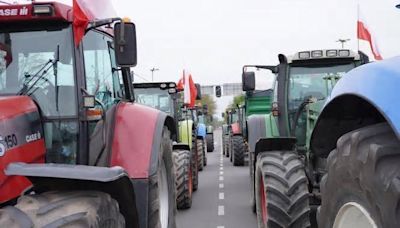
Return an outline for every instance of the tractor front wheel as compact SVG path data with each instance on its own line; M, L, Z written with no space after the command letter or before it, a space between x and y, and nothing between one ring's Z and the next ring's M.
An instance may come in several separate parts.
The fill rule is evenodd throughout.
M125 220L119 210L118 202L112 198L107 193L95 191L54 191L52 192L46 192L42 194L27 195L21 196L15 206L6 206L0 210L0 227L75 227L82 228L86 227L117 228L125 228Z
M187 209L191 207L192 203L192 195L193 185L191 163L190 155L190 151L184 150L178 150L174 152L174 160L176 180L177 198L177 209Z
M303 163L294 151L272 151L260 153L257 157L257 161L255 177L255 184L256 205L258 228L274 227L285 228L310 227L309 211L310 212L307 180L304 169Z
M322 200L318 215L318 222L321 227L350 228L359 227L367 228L380 227L400 227L400 186L399 182L400 174L400 142L389 125L385 123L382 123L361 128L343 135L337 142L337 148L330 153L327 163L327 172L322 179L321 184L321 188Z

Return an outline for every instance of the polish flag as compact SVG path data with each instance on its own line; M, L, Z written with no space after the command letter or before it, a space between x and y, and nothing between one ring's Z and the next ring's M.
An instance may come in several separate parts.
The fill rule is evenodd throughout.
M188 106L189 107L194 107L197 94L197 90L192 78L192 76L188 71L184 70L183 71L183 75L181 79L179 81L177 85L177 88L184 91L184 104Z
M363 40L368 42L372 53L376 61L377 60L381 60L383 59L381 55L377 44L375 39L371 33L370 31L371 31L366 23L364 18L360 16L359 17L357 23L357 36L359 40Z
M104 19L113 18L117 16L116 12L113 7L111 0L73 0L73 22L74 36L75 44L78 45L85 34L88 24L92 21L98 19Z

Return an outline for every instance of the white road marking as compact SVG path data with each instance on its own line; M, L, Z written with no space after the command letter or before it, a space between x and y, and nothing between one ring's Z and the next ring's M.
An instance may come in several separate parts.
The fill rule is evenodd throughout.
M220 171L220 175L223 175L225 173L222 171Z
M225 226L217 226L217 228L225 228Z
M224 188L224 184L222 183L220 183L219 186L219 188L223 189Z
M220 192L219 195L219 200L224 200L224 192Z
M223 181L224 179L223 175L222 177L221 175L219 178L219 181Z
M223 216L225 214L224 211L224 206L223 205L219 205L218 208L218 216Z
M221 163L220 166L223 167L223 163Z
M223 170L223 167L220 167L220 170Z

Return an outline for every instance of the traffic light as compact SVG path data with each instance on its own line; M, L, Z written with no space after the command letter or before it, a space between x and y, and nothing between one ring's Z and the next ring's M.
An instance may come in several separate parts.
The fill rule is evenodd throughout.
M215 93L216 97L219 97L217 98L221 97L222 93L221 86L216 86L215 89Z

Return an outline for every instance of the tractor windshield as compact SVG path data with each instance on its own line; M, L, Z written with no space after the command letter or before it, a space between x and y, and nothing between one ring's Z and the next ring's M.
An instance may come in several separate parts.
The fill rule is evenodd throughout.
M356 66L352 63L350 64L329 66L317 67L290 67L289 84L289 99L288 97L289 110L297 110L302 102L304 102L306 98L313 97L322 100L326 98L330 93L333 87L335 82L344 74Z
M75 116L77 112L76 107L74 73L72 49L71 32L70 26L47 31L43 30L26 31L28 30L14 31L6 26L0 29L0 95L11 95L22 94L31 96L39 105L44 115L49 117L60 116Z
M291 66L289 73L288 103L289 119L289 123L292 129L295 121L296 115L297 112L303 102L312 97L322 102L330 93L338 79L347 72L355 67L355 63L348 63L348 64L325 66ZM305 144L306 130L306 117L303 111L297 121L296 136L300 145Z
M159 88L135 88L135 98L137 102L151 107L167 113L171 115L173 114L173 101L170 95L167 90L163 90Z

